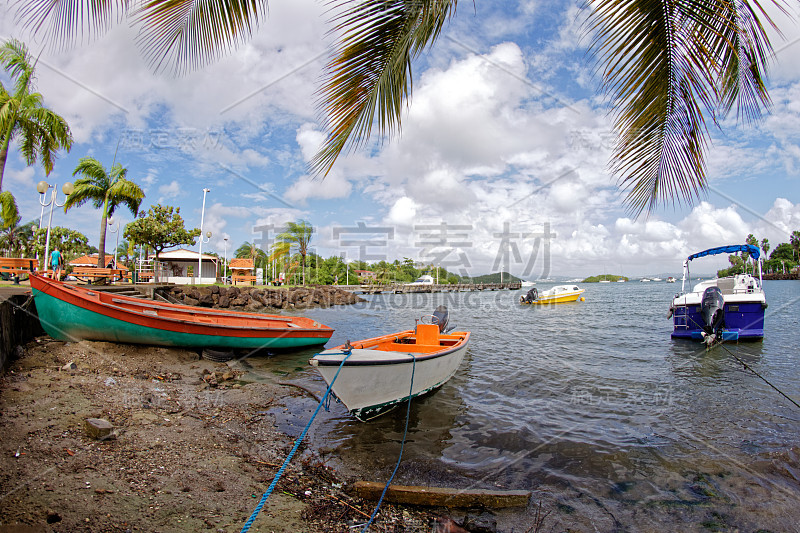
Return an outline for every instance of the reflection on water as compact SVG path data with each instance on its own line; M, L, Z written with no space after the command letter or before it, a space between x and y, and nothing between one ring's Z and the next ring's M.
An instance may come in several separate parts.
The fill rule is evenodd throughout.
M557 506L550 523L579 530L642 529L675 529L664 524L687 524L691 527L793 530L800 521L797 445L800 440L800 412L735 360L732 353L792 397L799 398L798 357L800 284L793 282L765 282L768 304L764 341L726 345L707 351L695 342L671 340L667 309L676 287L665 283L586 284L586 302L548 306L522 306L517 303L520 292L461 293L432 295L377 295L354 307L309 310L303 313L337 329L329 345L413 327L414 319L443 303L450 308L452 323L473 333L468 355L459 371L441 390L412 403L408 440L397 482L533 489L544 492L543 501ZM397 459L405 418L405 407L365 424L348 417L342 405L333 405L330 413L320 414L310 437L313 446L330 453L340 467L364 479L385 479ZM255 374L285 379L323 392L325 384L307 364L314 351L251 360ZM300 432L315 406L311 398L294 412L278 413L278 422L288 431ZM530 511L501 514L507 525L530 523Z

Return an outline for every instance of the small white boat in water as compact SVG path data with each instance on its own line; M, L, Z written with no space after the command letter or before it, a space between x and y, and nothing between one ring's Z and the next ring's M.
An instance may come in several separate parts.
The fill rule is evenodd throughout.
M575 285L560 285L544 291L539 291L535 288L529 290L527 294L520 296L520 304L549 304L571 302L577 301L579 299L584 300L581 296L584 290Z
M326 382L331 385L333 394L342 401L354 417L362 421L367 421L389 411L401 403L439 388L453 376L461 364L467 349L470 333L461 331L447 333L448 312L445 306L439 306L433 315L427 315L430 323L418 323L415 329L354 342L328 349L314 356L309 363L316 368Z

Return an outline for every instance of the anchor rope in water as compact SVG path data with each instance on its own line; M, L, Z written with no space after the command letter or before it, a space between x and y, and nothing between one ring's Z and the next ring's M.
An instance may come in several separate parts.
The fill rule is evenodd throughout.
M412 358L412 365L411 382L410 386L405 425L400 451L395 467L389 479L387 480L377 504L369 520L362 529L362 533L366 533L369 527L373 522L381 506L386 493L400 465L406 440L409 420L411 403L413 398L413 388L416 360L415 354L411 353Z
M345 356L342 360L333 379L331 381L311 418L302 432L295 442L293 447L268 488L263 494L257 506L242 528L241 533L247 533L268 499L306 435L319 411L323 406L331 391L332 387L338 376L345 362L351 355L351 351L344 351L340 353Z
M740 358L730 350L723 344L719 343L720 346L724 348L727 352L748 370L749 370L781 395L788 400L797 407L800 408L800 404L786 394L764 377L755 370L748 365Z

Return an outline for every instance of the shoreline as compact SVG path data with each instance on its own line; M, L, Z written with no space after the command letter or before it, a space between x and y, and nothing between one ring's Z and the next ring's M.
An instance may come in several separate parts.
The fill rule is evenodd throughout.
M197 353L188 350L94 342L63 343L44 336L27 343L0 380L0 532L6 526L29 526L28 531L240 531L293 445L293 439L277 430L271 409L288 409L302 391L275 383L246 383L227 365L201 359ZM348 481L323 462L314 451L302 445L250 531L348 531L351 525L366 522L375 504L347 495ZM430 521L443 514L430 509L402 507L384 503L373 530L430 531ZM114 428L109 438L96 441L85 428L87 418L106 419Z

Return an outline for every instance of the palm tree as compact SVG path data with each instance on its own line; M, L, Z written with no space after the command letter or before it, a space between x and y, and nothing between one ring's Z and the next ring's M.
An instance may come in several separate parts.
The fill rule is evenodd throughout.
M288 261L291 253L291 244L287 242L279 241L271 246L267 261L271 264L279 264L283 263L284 267L284 271L287 271L286 265L288 265ZM275 272L273 271L272 279L276 279Z
M246 241L235 251L234 256L237 258L250 258L253 262L254 268L260 268L264 269L268 262L267 254L262 250L252 243Z
M767 238L765 238L761 240L760 246L764 254L765 260L767 257L767 255L770 248L770 244Z
M315 230L311 224L303 219L298 222L289 222L285 231L278 235L278 238L290 244L292 248L296 248L301 257L303 284L305 284L305 273L306 257L308 253L308 246Z
M798 253L800 250L800 231L795 230L797 231L793 231L790 237L790 245L792 246L796 261L798 257Z
M118 206L125 205L134 216L138 213L138 209L145 194L139 186L126 178L127 170L120 164L113 164L110 171L106 170L99 161L90 157L83 157L72 174L84 176L74 181L74 192L68 196L64 206L65 212L73 207L80 206L91 200L95 208L101 209L101 219L98 267L105 267L105 243L107 224L107 219L113 215Z
M663 203L695 200L706 187L705 151L710 137L705 120L717 121L735 108L738 119L754 120L770 102L765 83L766 64L773 51L763 23L776 27L758 0L666 1L656 0L630 0L622 4L613 0L589 0L590 18L586 30L594 35L593 50L602 65L603 88L611 95L618 138L611 165L622 187L628 191L626 201L632 211L639 213ZM395 133L412 92L411 62L435 43L456 8L457 0L361 0L333 0L333 33L339 36L319 93L320 106L328 118L329 138L310 164L315 172L326 174L343 151L367 144L374 123L381 135ZM245 40L267 13L267 2L221 2L156 1L141 3L76 0L56 2L58 9L43 9L40 0L22 0L17 15L24 24L54 40L69 40L102 32L125 14L141 25L140 40L151 63L158 70L172 67L178 73L201 67ZM778 0L771 0L780 10L786 10Z
M130 251L132 247L130 243L124 239L117 245L116 252L118 259L122 261L126 264L131 260Z
M47 175L52 171L56 152L63 147L69 152L73 141L69 126L63 118L43 105L43 96L34 91L34 75L35 65L24 43L11 38L0 46L0 64L15 83L11 91L0 83L0 191L2 191L2 184L5 166L11 141L17 137L20 142L20 149L28 165L33 165L39 158Z
M33 228L32 230L33 222L30 222L20 227L19 223L21 217L18 215L11 219L4 219L4 222L0 228L0 249L9 257L22 257L23 252L27 252L30 248L29 244L32 240Z

